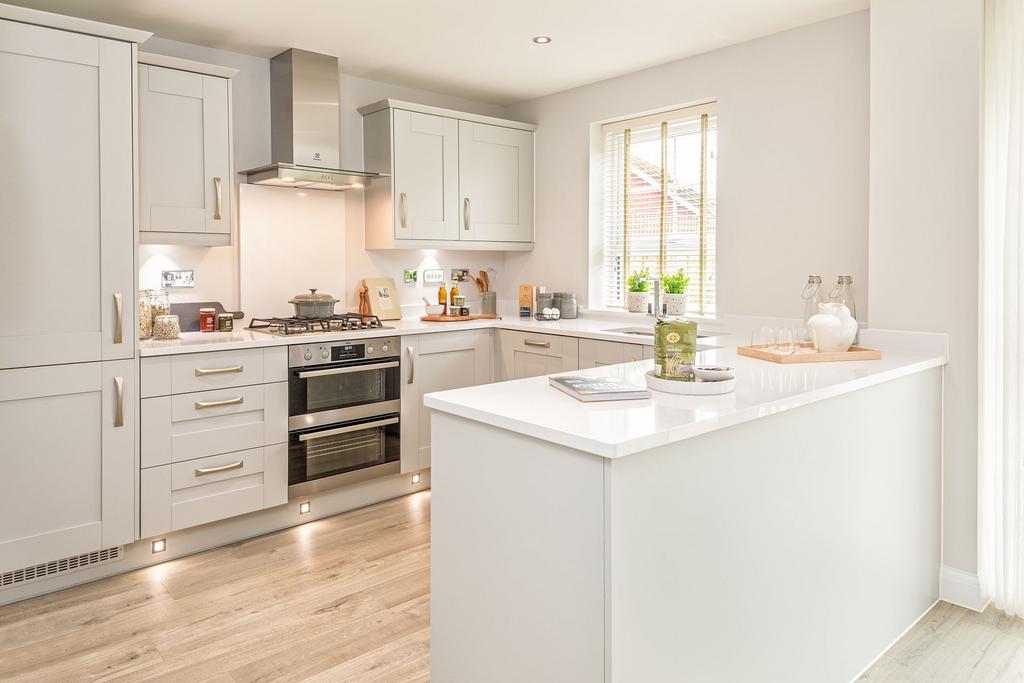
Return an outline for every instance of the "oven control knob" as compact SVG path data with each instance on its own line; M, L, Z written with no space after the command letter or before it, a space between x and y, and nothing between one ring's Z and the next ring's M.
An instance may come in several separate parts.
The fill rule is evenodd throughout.
M312 352L308 349L306 349L304 355L304 359L308 361L312 359Z
M329 358L330 354L328 350L325 349L321 351L321 358L325 360Z
M386 343L382 345L381 350L383 353L387 353L389 349L388 343L387 345Z
M367 354L371 354L374 352L374 348L372 344L368 344L370 345L367 345L366 350Z

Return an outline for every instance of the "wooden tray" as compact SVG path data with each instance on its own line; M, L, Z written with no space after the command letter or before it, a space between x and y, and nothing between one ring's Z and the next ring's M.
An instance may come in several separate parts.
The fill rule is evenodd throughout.
M877 350L854 346L845 352L829 352L815 353L811 344L801 344L801 350L793 354L784 354L768 351L766 346L737 346L737 354L781 364L827 362L868 360L881 360L881 352Z
M496 319L498 315L492 314L478 314L476 315L463 316L427 315L421 316L420 320L427 322L460 322L481 319Z

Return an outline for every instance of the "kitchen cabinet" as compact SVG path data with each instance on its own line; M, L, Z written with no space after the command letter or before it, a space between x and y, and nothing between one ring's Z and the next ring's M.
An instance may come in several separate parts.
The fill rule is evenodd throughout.
M646 360L655 358L655 347L653 346L644 345L643 348L642 359Z
M616 342L581 338L579 342L579 368L582 369L642 360L644 356L644 346L636 344Z
M519 379L579 369L579 340L574 337L546 334L538 334L507 330L499 330L501 357L501 376L503 380Z
M230 244L234 209L231 131L231 78L237 70L140 52L138 72L139 93L140 241L144 243L204 245L213 246Z
M288 498L288 419L287 346L269 347L142 358L141 369L140 501L142 538L153 536L285 504Z
M472 121L459 121L459 187L462 204L463 241L497 241L529 243L533 241L533 132Z
M358 109L363 114L364 167L388 176L374 181L365 190L365 242L367 249L401 249L426 248L489 250L530 250L534 240L534 125L392 100L386 100Z
M0 456L0 574L129 543L135 539L135 507L137 368L133 360L0 370L0 431L4 441Z
M401 471L405 473L430 467L431 420L429 411L423 407L423 395L429 393L490 383L492 376L492 356L493 336L490 329L457 331L402 337L403 360L401 430Z
M133 136L133 43L0 19L0 160L0 369L133 358L135 353L135 304Z

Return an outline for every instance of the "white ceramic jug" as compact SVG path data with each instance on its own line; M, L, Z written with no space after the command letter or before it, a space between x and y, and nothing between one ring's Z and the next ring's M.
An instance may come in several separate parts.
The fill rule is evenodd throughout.
M818 352L846 352L856 336L858 329L858 323L850 314L849 310L845 305L838 303L820 303L819 308L819 313L811 317L807 322L808 331L816 341Z

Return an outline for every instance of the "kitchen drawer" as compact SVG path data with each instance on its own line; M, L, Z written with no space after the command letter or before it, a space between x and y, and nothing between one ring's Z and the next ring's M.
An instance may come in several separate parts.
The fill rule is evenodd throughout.
M287 503L287 444L278 444L146 469L141 474L141 536L148 537L220 520ZM200 471L228 466L234 467L204 474Z
M276 382L287 381L287 346L273 347L175 355L143 358L141 364L141 385L143 398L149 397Z
M147 468L191 460L198 458L279 443L287 442L288 398L287 381L268 384L146 398L141 401L141 467Z
M503 351L506 347L512 350L525 351L530 353L557 357L576 356L578 352L577 348L578 338L555 335L530 333L506 330L500 330Z

